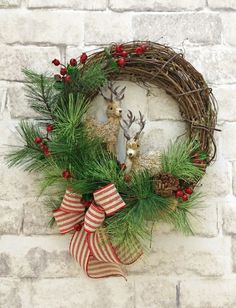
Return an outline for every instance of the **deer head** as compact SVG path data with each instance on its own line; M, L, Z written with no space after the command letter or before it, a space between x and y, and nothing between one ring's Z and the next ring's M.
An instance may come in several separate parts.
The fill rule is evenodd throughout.
M140 128L139 129L132 138L131 135L130 137L129 130L132 125L136 120L135 115L134 117L132 113L129 109L127 116L128 120L124 120L123 118L123 123L125 124L120 124L124 132L124 135L127 141L126 144L126 155L131 159L138 156L140 153L140 139L141 133L143 130L145 126L146 121L144 120L144 116L139 111L139 118L138 122L137 122Z
M119 118L122 116L121 101L123 100L124 96L124 92L126 88L127 87L123 87L123 88L119 90L120 86L116 86L114 89L114 83L109 81L108 88L110 91L110 97L107 97L107 96L103 94L102 90L100 90L100 93L106 101L107 105L106 113L108 118Z

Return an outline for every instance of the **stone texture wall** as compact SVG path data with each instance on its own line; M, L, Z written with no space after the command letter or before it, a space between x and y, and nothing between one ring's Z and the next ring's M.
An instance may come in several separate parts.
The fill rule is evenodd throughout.
M149 308L236 307L236 110L235 103L236 79L236 1L229 0L71 0L0 0L0 153L0 308L38 308L104 307ZM223 132L217 133L218 155L215 164L210 167L202 183L202 190L206 195L203 207L195 211L200 218L193 220L196 237L185 237L166 225L159 225L154 234L151 252L142 260L128 269L128 281L118 278L91 280L86 277L68 254L69 236L58 236L58 231L47 227L48 215L43 205L43 199L37 199L37 175L30 176L17 169L8 170L3 161L3 156L9 145L16 143L15 128L21 118L32 118L36 115L28 108L23 92L23 76L20 69L24 66L29 66L39 71L49 70L51 59L56 57L64 60L105 43L113 41L126 41L134 39L148 39L166 43L178 49L183 49L187 58L202 73L213 88L219 104L219 126ZM152 96L146 96L144 90L129 84L124 107L131 107L136 113L140 107L149 119L142 146L146 149L153 146L153 140L159 147L165 147L169 139L181 133L184 129L174 101L159 90Z

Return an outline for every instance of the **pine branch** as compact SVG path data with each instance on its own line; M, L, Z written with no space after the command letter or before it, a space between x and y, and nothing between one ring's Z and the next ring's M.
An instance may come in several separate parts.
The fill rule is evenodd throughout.
M197 167L192 164L191 159L191 153L196 150L196 145L194 142L184 141L176 141L175 143L171 143L167 149L162 155L161 159L162 167L162 172L170 173L178 178L187 182L197 181L203 176L203 171Z
M25 76L26 83L25 87L26 93L27 98L30 103L31 108L46 118L53 118L53 113L57 103L58 97L58 93L54 87L55 82L53 78L47 76L42 74L38 74L28 69L24 69L23 72Z

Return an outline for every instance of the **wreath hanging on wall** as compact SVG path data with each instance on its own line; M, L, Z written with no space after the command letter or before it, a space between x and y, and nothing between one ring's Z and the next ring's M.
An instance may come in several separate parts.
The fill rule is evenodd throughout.
M150 239L154 223L163 221L171 224L185 233L193 233L187 216L199 201L200 193L193 191L204 174L207 167L217 154L213 135L216 123L216 106L213 94L201 75L181 54L166 46L149 41L139 42L134 41L123 44L113 44L102 50L96 50L88 55L84 53L77 59L71 59L67 65L63 65L57 58L51 62L61 70L53 77L36 73L28 69L24 70L26 81L26 92L31 106L39 115L36 121L22 121L18 130L25 144L7 155L9 166L22 165L26 171L42 173L41 191L48 190L47 194L51 196L47 203L52 213L51 225L56 221L61 234L72 233L69 248L71 254L89 276L93 278L112 276L124 276L123 266L135 262L142 254L145 248L145 240ZM178 105L182 117L188 128L188 135L171 143L163 153L156 151L140 154L141 134L145 132L145 119L141 112L135 116L131 109L126 116L121 107L126 90L117 85L116 80L132 81L147 89L158 86L174 98ZM88 111L96 95L102 95L106 103L107 122L102 123L88 115ZM117 161L117 137L122 128L126 142L126 157L124 162ZM136 131L131 135L131 128L136 124Z

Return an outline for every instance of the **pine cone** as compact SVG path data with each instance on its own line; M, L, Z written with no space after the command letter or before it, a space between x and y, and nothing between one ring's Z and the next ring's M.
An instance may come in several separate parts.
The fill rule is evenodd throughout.
M173 195L176 190L177 190L179 185L179 181L176 177L169 173L163 173L154 177L154 188L157 194L165 197L169 197Z

